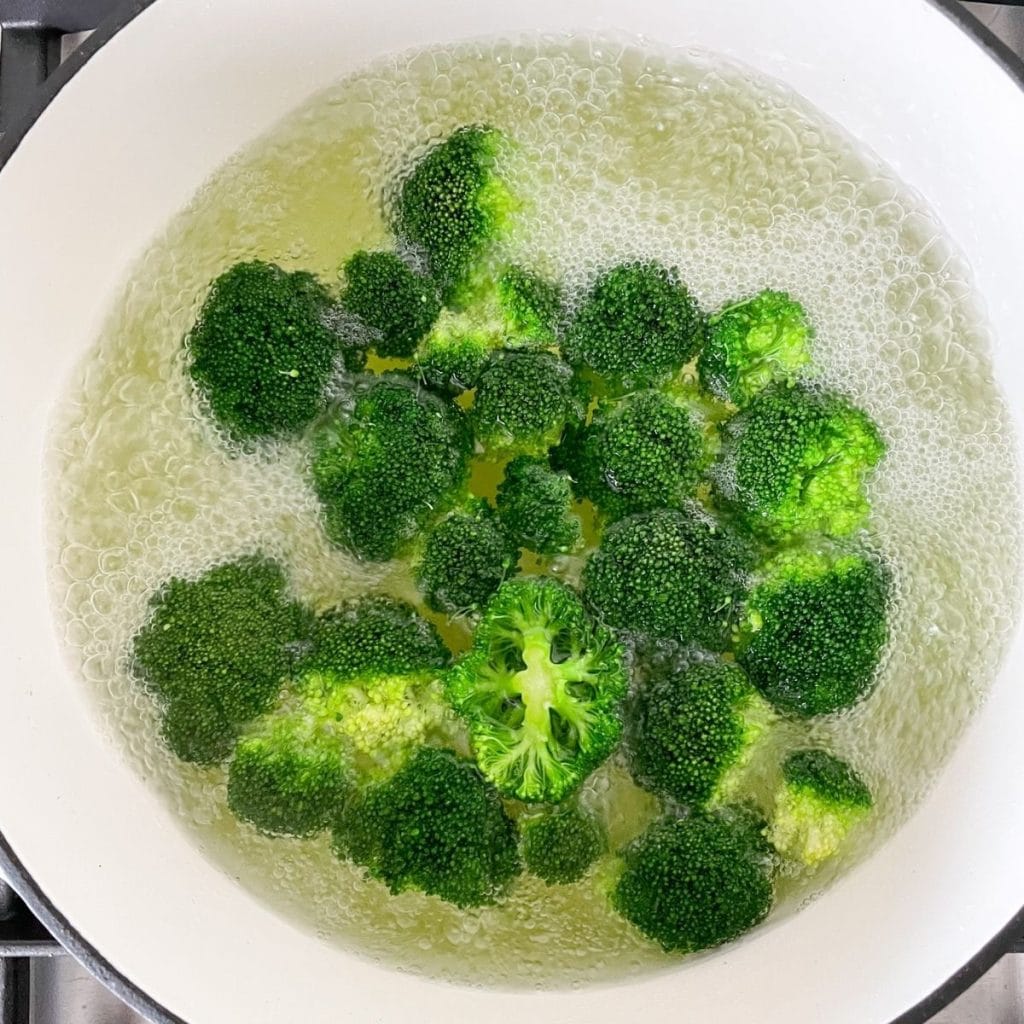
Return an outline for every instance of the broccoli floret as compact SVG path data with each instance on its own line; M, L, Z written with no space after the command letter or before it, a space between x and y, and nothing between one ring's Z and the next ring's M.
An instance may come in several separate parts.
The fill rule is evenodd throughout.
M497 163L503 147L507 144L500 132L482 125L468 125L456 129L448 138L429 149L402 181L396 198L393 221L396 232L423 250L446 305L454 301L487 245L501 236L517 204L507 186L497 173Z
M508 336L520 344L547 346L555 344L558 325L561 317L562 295L559 287L537 274L515 265L507 268L498 280L497 291L497 304L505 323Z
M343 749L333 737L323 731L312 717L303 710L288 714L267 716L256 730L239 741L229 767L227 787L228 806L236 816L268 834L306 837L327 829L352 786L352 773Z
M737 629L736 657L752 682L779 711L808 717L832 713L850 707L868 694L875 683L880 656L887 639L890 571L878 558L856 552L800 550L779 555L762 569L749 595Z
M600 823L591 815L571 804L525 820L521 825L523 858L527 871L543 880L547 885L568 884L578 881L607 848L607 837Z
M724 809L712 812L696 812L685 818L657 822L623 851L623 871L611 895L613 907L641 932L668 952L692 953L733 940L763 920L774 902L770 854L756 821L743 812Z
M340 408L320 428L314 440L313 483L322 505L325 529L331 541L363 559L382 561L399 555L461 485L466 477L472 446L471 435L461 410L421 388L416 382L401 375L390 374L359 382L355 388L351 407Z
M133 670L164 708L163 733L170 747L182 760L213 764L227 756L242 725L269 709L296 661L298 643L308 635L311 616L287 597L287 581L279 565L256 555L219 565L195 579L172 578L152 597L150 617L133 640Z
M463 907L495 903L520 870L515 826L505 812L497 792L487 784L474 765L445 750L423 747L392 778L356 793L337 817L333 831L335 853L365 868L370 876L384 883L394 894L413 887Z
M420 343L415 353L416 367L424 382L437 390L452 394L474 388L491 353L506 342L501 321L486 318L478 310L458 313L445 309L432 329Z
M581 419L585 411L585 401L569 366L551 353L543 352L504 350L490 356L479 377L471 413L476 438L490 454L508 453L512 454L541 455L558 442L567 423Z
M744 406L759 392L775 382L794 383L801 370L811 361L810 348L814 333L801 304L783 292L766 290L753 297L727 306L709 319L707 341L699 356L698 369L702 385L721 400Z
M331 298L316 278L306 272L287 272L273 264L254 261L234 265L215 279L186 341L190 373L217 421L237 441L295 436L325 407L327 385L342 345L325 323ZM347 352L348 368L356 368L363 355L353 348Z
M506 269L496 282L490 277L482 278L465 297L464 306L460 311L444 310L432 329L421 341L415 353L417 368L424 381L432 387L450 393L457 393L475 387L491 353L502 348L534 348L554 343L560 298L558 289L543 279L515 265Z
M694 510L659 510L632 516L609 527L583 571L584 596L599 617L610 627L650 637L678 640L714 651L725 647L734 608L742 596L750 553L733 535Z
M476 611L485 604L515 567L519 551L490 505L482 499L469 502L465 507L452 511L435 526L427 536L416 570L417 584L430 608L453 615Z
M515 579L505 582L486 608L470 649L447 675L446 692L453 707L467 721L478 764L486 777L503 793L530 802L557 802L567 796L612 752L622 734L621 703L629 681L621 647L606 629L592 625L576 592L552 577Z
M564 356L574 367L595 377L612 393L621 393L665 382L696 355L704 339L704 322L697 306L675 271L653 262L634 262L616 266L599 277L566 328L563 343Z
M661 508L678 508L693 495L700 478L711 461L702 424L684 401L654 390L635 392L619 402L601 402L587 426L569 430L555 458L571 472L577 496L590 499L608 522L633 514Z
M875 424L866 414L838 395L815 392L802 385L791 387L778 385L762 392L725 426L723 459L715 474L720 495L750 528L778 541L800 534L818 532L834 536L844 536L859 527L871 509L864 493L865 478L885 453L885 445Z
M638 783L656 793L684 804L705 804L730 798L734 794L755 747L776 716L736 665L715 659L697 661L687 666L653 672L634 695L627 711L627 748L630 771Z
M507 463L503 480L498 489L496 501L498 513L506 529L519 546L542 555L554 555L573 551L581 546L583 538L581 521L572 508L573 498L569 474L555 471L545 459L520 456Z
M357 316L374 332L373 346L379 356L407 358L412 356L418 343L430 330L442 307L435 287L429 279L415 272L396 253L383 251L359 251L349 258L343 267L346 284L341 297L341 307Z
M873 801L869 788L847 763L821 749L808 749L792 753L783 764L783 782L777 793L769 839L782 856L813 866L836 854L849 831L870 813Z

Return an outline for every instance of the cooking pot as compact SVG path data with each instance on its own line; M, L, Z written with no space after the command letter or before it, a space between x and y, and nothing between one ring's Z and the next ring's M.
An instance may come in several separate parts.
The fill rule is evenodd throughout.
M662 43L717 50L785 82L852 132L924 195L970 262L997 338L994 361L1018 426L1024 418L1024 192L1024 70L973 22L965 35L955 3L912 0L807 3L802 0L502 0L306 0L271 4L244 0L131 3L89 40L46 86L31 129L8 134L0 156L0 308L3 318L0 411L4 584L0 589L0 865L56 935L131 1003L157 1020L207 1024L275 1022L529 1020L534 1024L611 1021L846 1024L922 1020L995 960L1024 900L1024 686L1024 636L1017 634L986 703L916 814L887 844L806 909L708 957L623 982L574 990L516 992L459 987L397 971L330 946L275 915L206 856L168 809L104 737L56 638L46 582L42 468L48 416L72 368L96 336L108 304L135 258L218 165L315 91L382 52L491 34L580 31L628 33Z

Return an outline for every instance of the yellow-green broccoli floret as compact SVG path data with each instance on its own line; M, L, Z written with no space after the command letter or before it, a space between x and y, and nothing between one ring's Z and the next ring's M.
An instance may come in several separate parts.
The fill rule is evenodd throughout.
M392 777L355 793L336 818L333 831L335 853L363 867L370 876L384 883L394 893L416 888L462 907L491 904L498 900L521 869L515 826L504 810L500 798L471 762L462 760L450 751L423 747Z
M582 522L573 509L573 496L569 474L554 470L546 459L520 455L507 464L502 482L498 489L496 503L498 513L506 529L519 546L538 554L550 556L574 551L583 544Z
M466 283L487 246L502 235L517 204L498 172L499 159L506 142L500 132L484 125L467 125L457 129L443 141L432 146L413 166L401 182L394 202L393 223L398 235L423 250L432 276L440 289L443 302L450 305Z
M518 549L491 506L483 499L471 501L447 514L427 535L415 571L417 584L430 608L453 615L471 613L483 607L508 575L514 572L518 557Z
M567 424L581 419L585 411L586 402L569 366L549 352L504 350L491 354L480 375L470 415L476 439L489 454L543 455L559 441Z
M461 409L424 390L417 382L396 373L357 382L351 404L341 407L320 427L314 440L313 483L323 507L324 526L330 540L359 557L383 562L403 552L465 481L472 447L471 435Z
M758 393L773 383L794 383L811 359L810 348L814 333L802 305L784 292L765 290L753 297L729 305L709 318L707 340L700 354L698 368L702 386L720 399L743 407Z
M288 597L286 576L277 564L257 555L219 565L194 579L172 578L154 595L148 620L132 641L132 660L135 673L162 705L164 736L173 752L183 760L206 764L226 758L242 726L268 710L294 667L300 644L309 634L311 616Z
M770 851L761 833L762 824L742 810L725 808L711 812L695 812L685 818L664 820L654 824L624 851L622 872L610 896L614 908L646 936L659 944L667 952L692 953L734 940L764 919L774 900Z
M476 630L471 650L459 659L446 678L446 693L453 707L467 722L480 771L504 794L529 802L558 802L570 794L616 748L622 732L621 703L629 681L623 650L606 629L592 625L576 593L552 577L507 580L489 603Z
M637 782L657 794L687 805L703 805L728 799L735 795L754 750L776 716L737 666L717 659L702 659L683 666L659 666L644 679L631 699L627 712L627 751L630 770Z
M415 354L416 370L427 385L441 392L455 394L474 388L491 353L504 345L506 338L501 322L487 317L477 309L463 312L444 310L431 330L420 343Z
M569 884L578 881L607 849L607 837L604 829L596 818L571 803L524 819L521 823L523 860L527 871L550 885Z
M554 458L571 473L577 497L590 499L606 521L614 521L635 513L662 508L679 508L694 495L700 479L710 463L710 445L704 425L686 401L651 389L634 393L617 402L601 402L588 425L568 431Z
M885 444L871 417L839 395L814 391L802 385L790 387L778 385L759 393L745 409L726 424L722 459L715 473L719 496L749 528L773 541L809 533L844 536L858 528L871 510L863 489L869 474L885 454Z
M433 281L411 269L396 253L384 251L359 251L349 258L343 268L345 284L341 297L341 308L356 315L370 329L372 346L379 356L407 358L412 356L419 341L429 332L442 308Z
M583 595L600 620L614 629L653 638L677 640L711 650L725 649L734 612L744 592L750 552L725 529L694 509L652 511L621 520L606 531L597 550L591 556L583 571Z
M236 440L245 441L296 436L326 407L327 386L336 362L344 362L347 369L358 369L365 356L360 349L345 346L326 324L332 301L325 288L308 272L287 272L272 263L253 261L236 264L220 275L213 283L185 343L189 372L218 423Z
M870 791L860 777L846 762L820 749L794 751L783 764L783 781L777 793L769 838L774 847L784 856L812 867L836 854L850 830L870 814L873 801Z
M563 343L564 357L578 370L597 380L609 392L618 394L666 382L696 355L704 340L704 320L696 304L674 270L653 262L633 262L617 266L599 276L565 329Z
M888 619L891 572L879 558L855 551L803 549L787 552L768 562L757 574L758 579L747 598L737 629L736 656L753 684L780 711L805 717L834 713L851 706L869 694L876 681L879 660L888 637Z

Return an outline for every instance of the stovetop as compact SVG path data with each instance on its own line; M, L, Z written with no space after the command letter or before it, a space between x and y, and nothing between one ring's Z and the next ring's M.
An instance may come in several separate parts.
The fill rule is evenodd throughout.
M0 1024L145 1024L145 1020L119 1000L51 938L11 888L0 877ZM102 19L119 4L119 0L0 0L0 136L32 93ZM931 1019L930 1024L1024 1024L1024 935L993 968L955 1001ZM961 4L1019 54L1024 58L1024 0L1014 0L1010 3L965 2Z

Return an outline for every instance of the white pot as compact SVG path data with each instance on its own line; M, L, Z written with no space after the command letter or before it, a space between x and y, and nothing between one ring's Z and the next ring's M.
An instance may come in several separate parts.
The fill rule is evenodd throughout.
M0 444L0 536L4 541L4 583L0 590L0 828L7 865L32 903L90 963L152 1014L165 1010L193 1024L367 1021L387 1022L528 1019L534 1024L602 1021L884 1024L918 1003L979 952L1024 903L1024 743L1024 639L1017 637L991 695L924 804L892 840L809 908L699 962L610 987L528 994L459 988L403 974L338 951L280 919L202 855L171 813L104 740L56 643L46 587L41 468L47 416L72 366L95 337L108 303L134 259L218 164L316 90L381 52L499 32L612 30L721 51L785 81L863 140L925 196L969 259L998 337L997 370L1018 421L1024 418L1024 188L1024 93L1016 80L940 9L922 0L772 0L432 0L309 0L258 4L248 0L164 0L138 14L120 33L100 32L74 62L99 51L46 108L0 174Z

